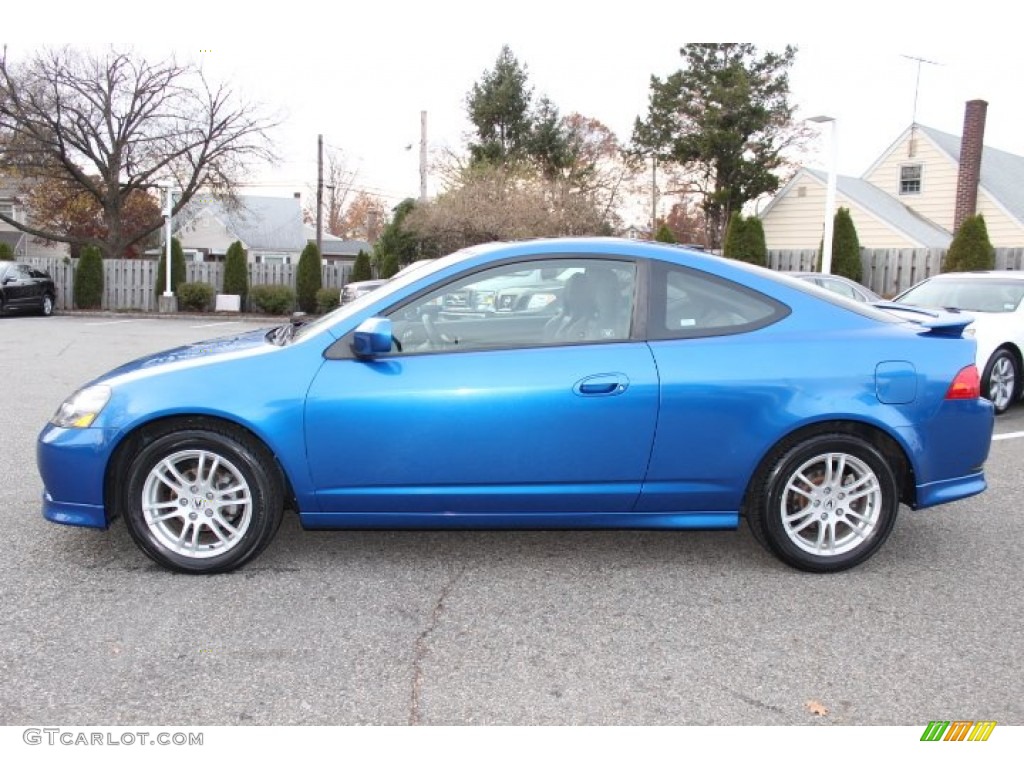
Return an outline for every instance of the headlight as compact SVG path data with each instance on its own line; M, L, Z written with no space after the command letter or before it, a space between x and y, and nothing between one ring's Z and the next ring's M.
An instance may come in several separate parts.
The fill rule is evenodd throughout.
M965 338L975 338L976 334L976 329L971 326L969 326L964 329L962 336Z
M66 428L84 428L89 427L109 400L111 393L110 387L102 385L96 385L78 391L65 401L51 419L51 423L56 426Z

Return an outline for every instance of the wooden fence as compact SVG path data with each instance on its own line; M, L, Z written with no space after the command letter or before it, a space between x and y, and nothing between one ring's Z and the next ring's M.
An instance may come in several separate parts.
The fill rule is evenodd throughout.
M861 249L862 284L884 297L891 297L923 279L939 272L946 251L942 249ZM110 310L134 309L154 312L156 308L155 287L157 261L141 260L104 260L104 287L103 308ZM49 271L57 286L57 309L67 309L72 307L74 268L70 261L59 258L28 258L26 262ZM819 255L816 250L773 250L768 253L769 268L782 271L815 271ZM267 264L249 264L250 286L269 284L288 285L294 289L297 265ZM209 283L219 294L223 285L223 263L186 262L186 281ZM1024 270L1024 248L996 248L996 270ZM351 269L349 265L324 264L322 271L323 286L340 289L348 280Z
M918 282L939 272L946 249L861 249L862 271L861 283L883 297L892 297ZM817 271L818 252L814 250L769 250L769 265L772 269L784 271ZM996 248L996 270L1024 270L1024 248Z
M104 291L102 309L156 311L155 290L158 262L146 259L104 259ZM61 258L27 258L26 262L49 272L57 287L57 309L72 309L75 264ZM267 264L248 264L250 286L279 284L294 288L297 265ZM211 262L186 262L186 281L206 283L213 286L217 293L222 292L224 264ZM351 269L350 265L324 264L322 270L323 286L340 290L348 280Z

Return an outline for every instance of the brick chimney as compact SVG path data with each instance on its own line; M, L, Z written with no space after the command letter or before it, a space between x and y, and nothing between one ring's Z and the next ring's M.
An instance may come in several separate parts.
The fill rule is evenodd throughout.
M954 233L958 231L964 220L969 216L973 216L977 209L977 197L980 175L985 123L988 103L982 99L968 101L966 105L960 153L953 227Z

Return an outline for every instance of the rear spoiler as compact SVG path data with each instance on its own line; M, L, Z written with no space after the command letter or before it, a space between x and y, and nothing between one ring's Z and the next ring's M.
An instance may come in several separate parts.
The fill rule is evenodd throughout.
M922 327L926 334L947 337L957 338L962 336L965 328L974 321L974 316L954 309L942 310L914 306L892 302L872 302L871 306L887 311Z

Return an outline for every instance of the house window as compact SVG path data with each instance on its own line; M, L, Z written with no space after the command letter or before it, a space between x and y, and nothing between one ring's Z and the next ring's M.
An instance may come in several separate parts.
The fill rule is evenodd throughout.
M900 172L900 194L919 194L921 191L921 175L922 169L921 165L906 165L901 167Z
M14 207L12 202L8 201L0 201L0 213L10 218L14 218Z

